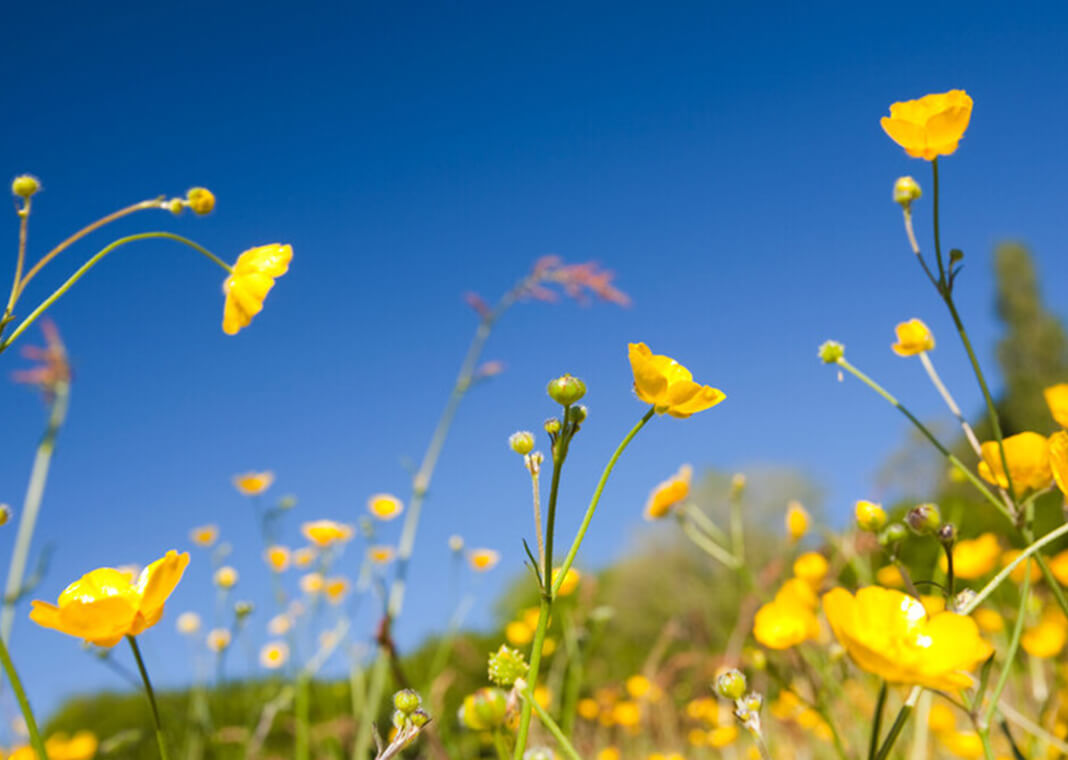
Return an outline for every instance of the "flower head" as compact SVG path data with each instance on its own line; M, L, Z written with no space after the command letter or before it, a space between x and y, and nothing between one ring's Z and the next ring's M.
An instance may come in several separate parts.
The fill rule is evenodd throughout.
M233 476L233 485L242 495L251 496L262 494L274 483L275 476L272 471L264 471L260 472L249 472L243 473Z
M215 195L209 190L202 187L195 187L187 191L186 204L196 214L201 215L205 215L209 213L214 209L215 201Z
M318 547L327 547L340 542L348 541L353 536L353 530L351 526L324 519L305 523L301 527L301 531L306 538Z
M329 602L336 605L341 603L348 592L350 587L349 581L343 577L333 577L325 579L323 589Z
M1055 432L1049 439L1049 455L1052 474L1062 493L1068 496L1068 431L1062 431Z
M209 525L199 526L192 529L190 533L190 539L195 545L205 548L212 547L218 538L219 532L218 526L210 523Z
M629 344L629 358L634 377L634 388L639 399L655 406L657 414L667 413L676 418L686 418L695 413L711 408L724 400L725 396L720 390L694 382L690 371L670 357L653 354L645 343Z
M645 519L650 521L658 519L667 515L673 507L686 500L689 495L693 468L689 465L682 465L675 475L656 486L650 494L646 503L644 513Z
M903 357L912 356L925 352L933 350L936 345L932 334L926 324L918 319L914 318L896 325L895 329L897 340L891 347L896 354Z
M491 549L482 548L471 550L468 554L468 561L472 569L478 572L484 572L489 570L496 566L500 559L500 553Z
M72 737L62 733L57 733L50 736L45 743L45 748L50 760L90 760L95 757L99 746L98 737L91 731L84 730L76 732ZM36 754L31 751L28 756L36 758Z
M231 634L229 630L222 628L211 629L207 636L206 641L207 648L216 653L222 652L231 644Z
M60 594L56 606L35 599L30 617L37 624L83 639L101 647L110 648L126 636L134 636L155 625L162 616L166 601L180 580L189 560L188 553L179 554L172 550L145 568L135 581L115 568L102 568L92 571L70 585Z
M944 93L926 95L920 99L893 103L890 107L890 117L882 117L881 124L885 132L912 157L932 160L940 156L954 153L969 123L973 104L971 97L963 90L952 90Z
M993 653L993 648L982 638L973 619L950 612L941 612L929 617L921 602L899 591L872 586L860 589L855 596L839 587L823 596L823 608L835 636L859 667L892 683L910 684L951 691L970 686L973 682L969 672Z
M291 554L288 548L280 545L272 545L265 550L264 554L264 558L271 570L277 573L281 573L288 569L291 561Z
M1030 489L1040 490L1047 487L1052 481L1053 477L1050 465L1049 442L1046 437L1034 432L1023 432L1003 439L1004 450L1013 486L1020 493ZM998 443L994 441L987 441L981 445L982 459L978 468L980 476L986 481L1004 488L1008 488L1008 481L1005 474Z
M793 572L796 577L807 582L817 588L829 572L829 563L823 555L816 552L807 552L798 557L793 566Z
M955 577L967 580L974 580L987 574L994 569L1001 554L1001 548L996 536L992 533L987 532L974 539L961 540L955 544L952 551ZM943 555L939 561L944 572L948 569L948 563Z
M292 246L274 243L250 249L242 253L233 267L233 272L224 282L225 300L223 322L223 331L232 336L251 323L252 318L262 310L264 300L274 285L275 279L287 273L292 256Z
M388 545L376 545L368 548L367 553L368 557L373 564L380 565L385 565L392 561L395 555L395 551L393 547Z
M571 595L577 588L581 580L581 573L573 567L570 567L561 582L556 595L559 597L565 597ZM552 584L555 584L559 578L560 568L554 568L552 575Z
M201 624L201 618L197 613L189 611L179 615L176 621L177 630L184 635L191 635L196 633L200 630Z
M1068 428L1068 383L1062 383L1045 388L1044 392L1044 396L1051 413L1055 421L1064 428Z
M259 657L260 662L263 667L272 670L280 668L288 661L289 655L289 647L284 641L276 641L265 644L261 649Z
M810 521L810 517L807 511L799 501L793 500L788 503L785 519L786 532L792 542L798 541L807 533Z
M382 493L378 493L372 495L368 500L367 505L369 512L377 519L383 521L388 521L393 519L398 516L403 512L404 506L400 499L390 494Z
M237 584L239 577L237 570L230 565L220 567L214 574L213 581L220 589L228 590L232 588Z

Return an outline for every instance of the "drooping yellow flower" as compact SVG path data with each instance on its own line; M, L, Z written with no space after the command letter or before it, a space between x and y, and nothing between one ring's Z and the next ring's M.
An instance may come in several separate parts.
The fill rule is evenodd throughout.
M400 515L403 511L403 503L396 497L390 494L382 493L378 493L371 496L368 500L367 504L369 512L377 519L384 521L388 521L393 519Z
M353 530L351 526L324 519L305 523L301 527L302 534L311 542L317 546L323 548L348 541L353 536Z
M936 345L932 334L926 324L917 318L900 323L895 327L897 342L890 347L897 355L906 357L933 350Z
M881 124L888 136L905 149L909 156L929 160L954 153L969 123L973 104L972 100L964 90L951 90L945 93L927 95L919 99L893 103L890 107L890 117L882 117Z
M323 589L329 602L335 605L339 604L344 598L348 592L350 587L349 581L343 577L332 577L325 580Z
M653 354L645 343L628 344L630 362L634 378L634 388L639 399L655 406L657 415L665 413L678 418L687 418L693 414L710 408L724 400L725 396L720 390L694 382L690 371L670 357Z
M1068 383L1061 383L1046 388L1044 391L1044 396L1051 413L1055 421L1064 428L1068 428Z
M645 519L649 521L661 518L668 514L673 507L686 500L689 495L693 468L689 465L682 465L676 474L656 486L650 494L646 503L644 513Z
M266 643L261 649L259 657L261 665L266 668L272 670L280 668L288 661L289 655L289 647L285 642L279 641Z
M30 618L39 625L66 633L105 648L112 647L124 637L137 635L156 624L163 614L165 602L179 582L189 561L188 553L179 554L172 550L145 568L134 582L115 568L102 568L92 571L68 586L60 595L56 606L35 599Z
M967 580L973 580L981 577L989 573L996 567L998 559L1001 553L1001 548L997 538L993 533L987 532L974 539L967 539L961 540L955 544L952 551L955 577ZM940 566L944 573L948 570L948 564L943 554L940 558Z
M96 735L90 731L84 730L76 732L72 737L62 733L53 734L45 741L45 748L50 760L91 760L96 754L99 746L99 742ZM31 751L30 756L36 758L35 754Z
M1058 487L1064 495L1068 498L1068 431L1058 431L1049 438L1049 453L1051 470Z
M201 626L201 617L195 612L188 611L179 615L176 621L177 630L184 635L192 635L198 632Z
M796 577L801 579L817 588L829 572L829 564L824 556L816 552L807 552L798 557L793 564L793 572Z
M810 516L799 501L793 500L788 503L785 518L786 534L792 542L797 542L807 533L810 521Z
M291 559L291 554L288 548L278 545L274 545L267 548L264 553L265 560L271 570L277 573L281 573L288 569Z
M249 249L240 255L233 267L233 272L224 282L225 300L223 322L223 331L230 336L250 324L252 318L262 310L264 300L274 285L275 279L287 273L292 256L292 246L274 243Z
M754 619L753 633L758 642L771 649L783 650L819 636L819 623L815 613L818 601L808 582L795 578L786 582L773 599L759 608Z
M841 588L834 589L823 596L824 612L836 637L859 667L892 683L908 684L951 691L970 686L974 680L968 673L993 652L993 648L983 640L973 619L950 612L941 612L929 618L922 604L912 597L899 591L872 586L859 589L856 596Z
M275 476L272 471L266 471L258 472L250 471L233 476L232 481L235 488L242 494L248 496L252 496L261 494L267 490L274 482Z
M209 650L216 653L222 652L231 644L231 634L229 630L221 628L211 629L207 636L206 643Z
M393 547L388 545L375 545L368 548L368 557L371 562L376 565L385 565L392 561L395 555L395 551Z
M192 529L190 533L190 538L193 543L200 547L207 548L213 545L218 538L219 532L218 526L213 524L199 526Z
M557 592L557 596L562 597L568 596L574 592L581 581L581 573L576 569L571 566L568 570ZM552 575L552 583L555 584L559 577L560 568L554 568Z
M220 588L226 590L232 589L239 580L239 575L236 569L231 566L222 566L214 574L213 579L214 583Z
M471 550L468 554L468 561L471 568L477 572L484 572L490 570L497 565L500 559L500 553L494 550L482 548Z
M1050 607L1043 615L1037 624L1024 631L1020 641L1021 645L1027 653L1035 657L1046 659L1058 656L1064 648L1068 638L1068 621L1060 609Z
M1053 476L1050 464L1049 442L1046 437L1034 432L1023 432L1003 439L1005 454L1014 488L1020 494L1029 489L1041 490L1052 484ZM1008 487L997 441L986 441L981 446L982 460L979 464L978 470L981 477L988 482L1004 488Z

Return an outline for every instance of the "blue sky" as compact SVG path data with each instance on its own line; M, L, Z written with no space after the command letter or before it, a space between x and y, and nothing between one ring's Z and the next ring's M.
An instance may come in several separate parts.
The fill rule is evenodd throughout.
M452 3L184 4L153 7L122 2L64 9L23 3L5 16L2 167L42 177L31 229L31 258L82 224L130 202L203 184L217 193L217 210L207 219L150 212L98 234L58 260L26 295L29 305L114 235L158 228L192 236L229 260L254 243L291 242L295 261L250 329L233 339L221 333L221 272L187 250L156 243L121 251L87 276L52 312L76 361L77 379L36 542L59 550L38 596L52 600L66 583L93 567L150 560L186 542L190 526L216 521L235 546L234 564L245 573L238 595L269 603L247 504L228 485L233 472L271 467L279 474L276 489L301 498L287 526L293 543L301 519L356 519L372 491L409 492L402 459L420 457L476 322L461 294L498 295L546 252L613 268L633 307L522 304L506 316L486 350L509 370L468 397L440 465L419 537L408 609L396 632L403 648L444 623L450 610L441 592L448 534L503 551L502 565L484 581L474 623L487 623L492 594L521 568L520 535L531 536L526 476L504 444L509 432L538 426L553 411L543 384L566 370L586 379L591 416L574 451L562 492L562 532L571 532L606 455L643 410L631 394L625 343L642 339L728 393L724 405L686 421L659 420L637 440L607 492L580 564L596 567L621 554L641 531L640 512L647 491L683 463L733 470L769 463L797 466L825 486L827 512L839 518L856 497L874 496L873 472L906 435L902 419L858 383L840 383L815 358L815 346L830 336L927 419L943 413L919 366L889 352L894 323L916 315L928 321L941 341L934 359L965 409L981 403L947 319L908 251L890 189L895 177L911 172L929 189L928 164L907 158L878 128L890 102L960 86L976 99L972 124L958 153L944 162L944 240L968 254L959 299L982 357L990 361L995 337L989 257L994 242L1012 236L1033 244L1050 298L1068 274L1062 249L1065 190L1063 7L1012 9L943 2L918 13L900 4L547 4ZM19 619L13 649L36 704L46 712L68 693L123 684L61 636ZM0 462L0 499L19 506L44 411L31 392L10 385L0 397L6 444ZM164 622L142 638L150 666L164 685L188 676L172 621L182 609L211 610L208 562L197 554ZM929 246L929 195L916 205L920 239ZM7 557L14 529L0 537ZM5 373L23 363L10 352Z

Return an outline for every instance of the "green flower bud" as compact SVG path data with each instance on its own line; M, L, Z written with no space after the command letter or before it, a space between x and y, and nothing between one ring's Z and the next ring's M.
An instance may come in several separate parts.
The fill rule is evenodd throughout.
M862 530L872 532L877 532L883 528L886 524L888 519L886 513L879 504L865 500L858 500L855 505L855 515L857 526Z
M577 427L585 421L588 415L588 408L584 405L579 404L571 407L569 411L569 419L571 423Z
M560 432L562 425L560 420L556 418L550 418L544 422L544 430L551 436L558 434Z
M472 730L479 731L491 730L504 724L507 716L507 695L503 690L496 688L483 688L465 697L459 713L459 718L463 725Z
M934 534L943 526L939 509L934 503L925 503L916 506L908 512L905 518L906 524L915 532L920 535Z
M430 715L424 711L420 709L415 711L409 716L412 724L419 728L421 728L430 722Z
M818 350L818 357L825 363L832 364L836 363L844 357L844 345L836 341L829 340L822 343Z
M526 431L518 431L509 437L508 442L511 449L516 453L524 456L533 450L535 443L535 439L533 433Z
M397 692L393 695L393 703L395 708L399 711L407 715L412 713L421 707L421 699L418 693L411 689L404 689Z
M908 534L906 527L900 523L897 522L889 524L879 535L878 540L881 546L886 547L896 544L905 539Z
M586 388L583 382L568 373L551 381L547 387L548 396L563 406L568 406L577 402L586 394Z
M893 192L893 200L907 210L913 201L919 199L922 195L922 191L915 179L910 176L904 176L897 179L894 185Z
M12 183L12 191L14 195L24 199L28 199L39 191L41 186L39 181L36 177L27 174L16 177Z
M246 601L237 601L234 605L234 611L237 618L242 619L251 615L254 610L254 606L252 602Z
M496 653L492 654L489 659L488 670L489 679L500 686L511 686L519 678L525 677L529 668L523 656L519 651L502 644Z
M289 510L293 508L297 505L298 501L297 497L291 494L287 494L280 499L277 505L279 509L285 510Z
M745 693L747 686L746 678L742 672L736 669L728 669L718 675L715 682L715 690L721 696L728 699L735 700L740 699Z

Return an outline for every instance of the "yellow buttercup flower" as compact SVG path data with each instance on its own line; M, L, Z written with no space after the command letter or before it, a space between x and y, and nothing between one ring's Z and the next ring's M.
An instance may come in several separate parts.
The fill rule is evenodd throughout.
M934 734L941 734L956 729L956 716L952 708L942 702L935 702L930 707L927 720L928 727Z
M952 90L944 93L926 95L920 99L893 103L890 107L890 117L882 117L881 124L885 132L911 156L931 160L943 155L950 155L955 152L962 137L969 124L973 102L964 90Z
M819 586L829 571L829 563L822 555L816 552L808 552L798 557L793 566L793 572L796 577L801 579L813 586Z
M379 493L371 496L368 500L368 509L373 516L378 519L384 521L392 520L403 512L403 503L396 497L390 494L383 493Z
M974 539L965 539L958 542L954 545L952 552L955 576L960 579L971 580L979 578L989 573L997 566L997 562L1001 552L1001 548L997 538L993 533L987 532ZM943 554L940 558L940 565L943 572L948 571L948 564Z
M926 324L920 320L915 318L908 321L900 323L895 328L897 342L891 345L892 349L897 355L906 357L933 350L935 346L934 338Z
M96 754L100 743L92 731L82 730L69 737L63 733L54 734L45 741L45 748L50 760L91 760ZM31 750L30 757L36 758L35 754Z
M231 566L222 566L214 574L213 579L214 583L221 589L228 590L234 587L238 581L239 575L236 569Z
M656 486L650 494L645 507L644 513L645 519L650 521L665 517L673 507L686 500L689 496L692 474L692 466L683 464L675 475Z
M68 586L60 595L56 606L35 600L29 617L39 625L66 633L105 648L112 647L124 637L137 635L156 624L162 615L166 601L180 580L189 561L188 553L179 554L172 550L145 568L135 582L115 568L102 568L92 571Z
M872 586L859 589L856 596L841 588L834 589L823 596L824 612L836 637L859 667L892 683L908 684L951 691L970 686L974 681L968 673L993 652L993 648L983 640L973 619L950 612L940 612L930 618L920 601L899 591Z
M980 629L985 633L998 633L1004 630L1005 625L1003 617L995 610L987 608L978 608L972 615Z
M319 547L325 548L340 542L348 541L353 535L353 527L332 521L324 519L305 523L301 527L302 534L312 543Z
M233 483L235 488L242 494L248 496L259 495L266 491L274 482L275 476L272 471L264 471L262 472L249 472L243 473L233 476Z
M596 700L591 698L584 698L579 700L576 706L577 715L585 720L592 721L596 719L600 711L600 708Z
M653 354L645 343L628 344L630 362L634 378L634 389L640 400L654 405L657 414L667 413L678 418L687 418L693 414L710 408L724 400L725 396L720 390L694 382L690 371L670 357Z
M303 575L299 580L299 585L302 591L307 594L312 595L318 594L323 590L325 581L321 573L315 572Z
M1068 587L1068 550L1064 550L1053 557L1049 561L1049 565L1053 575L1062 586Z
M311 547L301 547L294 551L292 555L292 562L295 567L302 569L309 567L314 562L316 555L315 549Z
M505 637L509 643L515 646L522 646L529 643L533 640L534 630L523 621L511 621L505 627Z
M292 246L274 243L249 249L240 255L233 267L233 272L224 283L225 300L223 322L223 331L232 336L251 323L252 318L262 310L264 300L274 285L275 279L287 273L292 256Z
M1063 649L1068 638L1068 628L1061 612L1061 616L1045 614L1038 624L1024 631L1020 641L1021 645L1027 653L1035 657L1046 659L1056 657Z
M392 561L395 555L395 551L393 547L388 545L376 545L368 548L368 557L373 564L380 565L385 565Z
M333 577L325 580L323 589L329 602L335 605L340 603L348 592L350 587L349 581L343 577Z
M269 546L265 551L264 556L266 562L273 572L280 573L288 569L291 561L291 554L288 548L278 545Z
M807 533L810 521L810 516L799 501L793 500L788 503L785 518L786 533L792 542L797 542Z
M231 634L229 630L221 628L216 628L209 632L206 640L206 644L209 650L216 653L222 652L231 644Z
M194 527L190 533L190 540L197 546L206 548L212 546L218 538L219 534L218 526L213 524Z
M1044 396L1051 413L1055 421L1064 428L1068 428L1068 383L1063 383L1047 387L1044 391Z
M191 635L196 633L200 630L201 624L201 618L197 613L189 611L179 615L176 621L177 630L184 635Z
M1058 431L1049 438L1049 454L1051 471L1058 487L1064 495L1068 497L1068 431Z
M878 584L885 587L892 588L901 588L905 585L899 569L893 564L883 566L876 571L875 577Z
M272 636L283 636L287 634L292 627L293 621L289 615L284 613L273 616L268 622L267 629Z
M468 562L472 569L478 572L484 572L489 570L496 566L500 559L500 553L494 550L485 548L471 550L468 554Z
M707 741L708 745L714 748L723 748L731 744L738 738L739 732L737 726L730 724L714 727L707 733Z
M956 730L940 734L939 739L943 746L952 754L966 760L977 760L984 757L984 752L982 740L976 732L972 731L965 732Z
M261 649L259 657L261 665L268 669L277 669L283 666L287 661L289 657L289 646L284 642L278 641L265 644Z
M614 705L612 709L612 716L615 724L628 729L636 729L640 723L641 719L641 707L638 702L631 700L621 700Z
M557 597L564 597L568 596L574 592L578 586L581 580L581 573L576 569L571 566L568 570L557 592ZM555 584L559 576L560 568L554 568L552 575L552 583Z
M193 212L199 215L205 215L209 213L213 210L215 203L215 195L209 190L202 187L194 187L188 191L185 203L190 207Z
M819 623L815 613L818 601L808 582L796 578L786 582L776 595L773 601L765 604L758 610L754 619L753 633L758 642L769 648L779 650L789 648L819 636Z
M1049 442L1046 437L1034 432L1023 432L1003 439L1005 454L1014 488L1021 494L1028 489L1040 490L1050 485L1053 479L1050 461ZM982 460L979 464L978 470L981 477L988 482L1008 489L1008 481L1005 474L997 441L986 441L981 446Z

